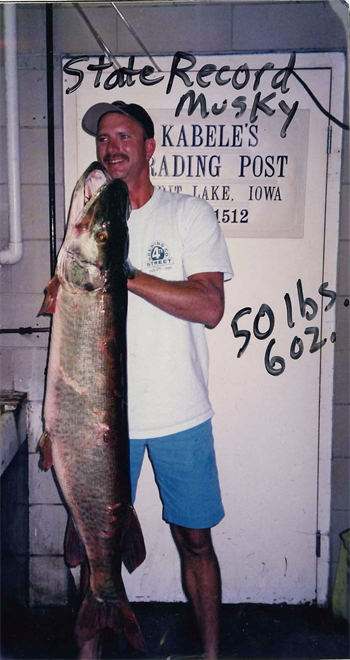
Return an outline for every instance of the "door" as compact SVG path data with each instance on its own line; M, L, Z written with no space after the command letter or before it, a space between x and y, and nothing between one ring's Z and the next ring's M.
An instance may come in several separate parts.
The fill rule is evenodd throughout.
M218 463L226 516L212 534L222 570L224 602L299 603L326 599L330 494L331 427L338 205L341 128L329 119L329 112L341 119L344 71L342 54L298 54L295 61L290 54L199 56L182 54L182 58L156 57L161 71L147 74L156 84L147 86L138 76L134 85L114 85L117 76L104 71L98 88L93 88L96 73L86 69L96 58L74 64L85 73L80 87L65 96L65 179L67 204L77 178L95 157L94 141L80 129L81 118L92 102L121 100L142 103L155 119L157 150L151 165L154 185L205 198L213 206L226 238L236 276L226 286L226 314L217 329L207 332L210 354L210 395L215 412L214 427ZM161 507L149 462L145 460L135 505L145 534L147 561L131 576L124 576L130 600L183 600L177 555L167 526L161 519ZM65 90L75 81L69 64L63 77ZM147 59L138 58L137 68L144 71Z

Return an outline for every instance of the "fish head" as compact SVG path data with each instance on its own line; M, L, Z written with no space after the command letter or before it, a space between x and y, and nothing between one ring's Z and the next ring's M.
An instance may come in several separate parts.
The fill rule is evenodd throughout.
M81 217L72 229L59 265L59 276L62 283L67 289L77 292L91 292L105 289L111 279L111 275L121 271L127 258L128 233L127 220L129 212L129 196L126 184L120 180L113 180L103 186L84 208Z

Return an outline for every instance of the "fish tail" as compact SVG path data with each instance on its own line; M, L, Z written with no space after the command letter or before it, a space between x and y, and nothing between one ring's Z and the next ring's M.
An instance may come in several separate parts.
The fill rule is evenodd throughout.
M110 628L115 631L118 635L123 634L134 648L145 653L146 648L144 639L136 619L128 604L122 601L112 602L101 602L97 600L89 589L86 595L79 611L75 626L75 636L78 647L81 648L85 642L94 637L96 633L106 628Z

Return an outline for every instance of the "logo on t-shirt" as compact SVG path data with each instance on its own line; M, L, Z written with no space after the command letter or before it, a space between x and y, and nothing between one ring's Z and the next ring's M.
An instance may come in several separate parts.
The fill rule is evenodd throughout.
M164 242L160 241L154 241L150 246L148 250L147 259L147 267L151 268L155 266L168 266L174 263L174 259L170 257L169 248Z

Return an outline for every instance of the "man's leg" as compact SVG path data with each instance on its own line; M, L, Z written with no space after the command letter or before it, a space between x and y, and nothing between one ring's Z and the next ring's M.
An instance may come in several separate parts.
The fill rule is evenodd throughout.
M219 623L221 599L221 582L219 565L212 542L210 529L191 529L174 524L170 524L171 530L181 558L183 584L186 595L193 607L203 642L205 653L210 660L215 660L218 656L219 634Z
M102 648L102 632L98 632L91 639L84 643L83 647L79 651L78 656L78 660L98 660L101 658ZM81 567L81 573L79 595L80 602L82 602L89 586L90 578L90 572L87 559L86 558Z
M78 656L78 660L101 660L102 642L102 632L97 632L93 638L84 643L83 647L80 650Z

